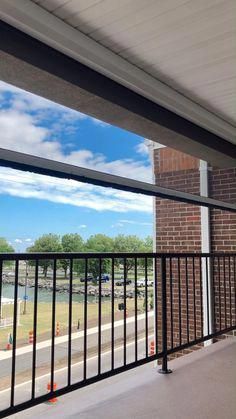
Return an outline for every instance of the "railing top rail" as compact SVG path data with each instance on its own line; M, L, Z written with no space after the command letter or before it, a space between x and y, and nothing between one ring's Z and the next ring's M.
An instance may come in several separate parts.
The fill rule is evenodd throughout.
M54 252L38 253L31 252L33 253L0 253L0 260L39 260L48 259L52 260L59 259L89 259L102 258L106 259L133 258L183 258L190 257L188 258L199 257L236 257L236 252L222 252L212 253L190 252L169 252L163 253L151 252L145 253L147 252L82 252L80 253L76 252L70 253L62 252L58 253Z
M119 190L150 196L163 198L185 203L234 212L236 212L236 204L221 201L204 196L201 196L163 187L156 185L132 179L84 168L69 164L64 163L10 150L0 148L0 166L6 167L10 167L14 169L36 173L64 179L70 179L99 186L110 187Z

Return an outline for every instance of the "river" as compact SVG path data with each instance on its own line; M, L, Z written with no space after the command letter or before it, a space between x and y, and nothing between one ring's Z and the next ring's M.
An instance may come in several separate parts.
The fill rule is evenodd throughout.
M52 300L52 291L44 289L39 288L38 291L38 301L41 302L51 302ZM2 289L2 296L5 297L10 298L14 298L14 285L8 284L3 284ZM57 292L56 295L56 301L59 302L64 302L68 303L69 299L69 293L65 292L60 292L62 293ZM25 294L29 297L27 301L33 302L34 300L34 288L27 288L27 293ZM72 298L74 302L83 302L84 296L81 294L73 294ZM23 300L25 293L25 287L23 286L19 286L18 289L18 297ZM88 302L94 302L96 297L92 296L88 296ZM109 300L109 297L105 297L105 298Z

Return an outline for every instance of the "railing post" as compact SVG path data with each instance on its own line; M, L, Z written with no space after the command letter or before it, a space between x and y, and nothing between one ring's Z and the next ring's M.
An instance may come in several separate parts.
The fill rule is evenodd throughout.
M163 353L162 364L162 368L157 371L162 374L167 374L172 373L172 370L168 369L167 360L167 305L166 284L166 257L162 255L161 260L161 270L162 292L162 349Z

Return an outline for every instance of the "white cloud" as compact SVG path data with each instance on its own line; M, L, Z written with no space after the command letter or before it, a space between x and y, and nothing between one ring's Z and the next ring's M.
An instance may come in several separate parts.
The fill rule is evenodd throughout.
M32 239L31 238L27 238L26 240L25 238L25 242L32 242Z
M0 81L0 93L10 92L13 94L10 107L0 109L0 128L1 132L0 147L43 157L100 171L144 181L151 182L151 165L130 158L108 161L103 154L95 153L85 149L81 149L65 153L60 142L55 137L57 130L61 130L62 126L66 129L73 129L73 124L76 119L87 118L87 116L60 106L56 104L23 91ZM98 211L106 210L120 212L136 211L150 213L152 212L152 198L120 191L92 186L76 182L36 175L26 172L15 171L7 168L0 168L0 194L7 194L24 198L33 198L88 208ZM42 121L46 114L59 121L48 129ZM101 123L93 119L94 123Z
M31 94L20 90L11 86L12 92L19 91L17 99L13 99L11 108L0 109L0 129L2 133L0 143L0 147L16 151L34 155L68 163L109 173L130 177L144 181L151 182L151 166L130 158L107 161L104 155L97 153L95 154L88 150L84 149L80 149L66 154L62 149L61 143L54 138L58 129L61 130L61 123L71 129L67 121L78 117L78 112L72 111L41 98L39 98ZM53 119L52 111L60 109L61 114L58 117L60 128L54 126L50 128L46 127L43 123L39 124L38 113L36 115L27 113L28 110L45 110L50 113L50 117ZM4 90L2 85L7 86L0 81L0 87Z
M0 168L0 194L6 194L23 198L33 198L42 200L92 209L98 211L105 211L124 212L132 211L152 213L152 198L148 196L144 196L116 190L85 184L71 180L59 179L15 170L6 168Z
M22 240L17 238L17 239L14 240L15 243L22 243L23 241Z
M152 226L152 223L148 222L141 222L130 220L122 219L124 220L119 220L120 223L125 224L139 225L142 226Z
M116 223L110 226L113 228L123 228L124 226L124 224L120 223Z
M35 118L39 121L44 118L48 119L49 111L50 113L50 119L58 116L57 122L53 124L53 128L54 132L62 128L62 126L68 130L72 128L70 124L76 121L86 119L90 119L93 123L102 127L109 127L110 125L104 122L75 110L69 108L33 94L6 83L0 80L0 93L3 98L5 93L11 93L12 97L10 100L10 108L20 113L27 113L32 112L36 113Z
M78 226L79 229L83 229L87 228L87 225L86 224L82 224Z
M145 139L136 146L136 152L142 155L147 155L148 157L149 153L148 144L149 144L149 140Z

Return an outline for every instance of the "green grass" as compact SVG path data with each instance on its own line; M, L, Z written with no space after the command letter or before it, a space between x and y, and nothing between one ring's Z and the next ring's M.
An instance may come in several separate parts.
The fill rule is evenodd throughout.
M52 303L38 302L37 329L37 337L38 341L42 340L49 339L51 335L52 319ZM17 344L21 346L28 343L28 339L29 331L33 329L33 316L34 304L31 302L27 302L27 313L22 315L23 308L23 304L21 304L20 315L20 324L17 328ZM67 333L68 329L68 314L69 306L67 302L56 302L56 322L60 322L60 334L62 335ZM83 313L84 307L83 303L73 302L72 309L72 321L73 331L77 330L78 319L80 319L80 327L83 328ZM91 327L97 325L98 311L98 303L88 303L88 326ZM111 313L111 302L106 300L105 302L102 302L102 315L103 323L106 323L110 321ZM0 328L0 349L4 349L8 341L8 337L9 333L12 333L12 327ZM127 313L129 317L134 314L134 299L127 299ZM11 317L13 314L13 306L3 306L2 317ZM123 318L123 312L119 312L118 307L118 303L124 301L116 299L115 302L115 319ZM143 299L138 299L138 307L139 311L143 311Z

